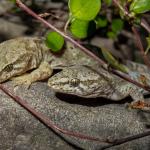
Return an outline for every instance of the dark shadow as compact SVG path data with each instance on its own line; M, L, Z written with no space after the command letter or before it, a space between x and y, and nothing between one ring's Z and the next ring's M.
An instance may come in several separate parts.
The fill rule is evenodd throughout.
M0 42L2 42L8 40L7 34L5 34L0 32Z
M77 104L86 106L90 106L94 107L110 104L120 104L131 103L132 101L133 100L129 97L126 98L122 100L118 101L114 101L104 98L100 97L94 98L85 98L69 94L57 93L56 92L56 97L62 101L64 101L71 104Z

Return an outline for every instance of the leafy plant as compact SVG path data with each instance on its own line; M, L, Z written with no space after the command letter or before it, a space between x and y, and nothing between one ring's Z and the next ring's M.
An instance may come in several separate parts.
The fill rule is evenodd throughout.
M94 34L96 30L103 28L105 28L106 35L110 38L115 39L116 39L119 33L123 30L124 26L124 22L127 21L132 25L136 24L135 23L140 25L140 19L143 13L148 12L150 9L150 1L148 0L134 0L128 1L124 0L120 1L115 1L118 6L119 10L117 15L112 14L112 18L111 20L107 18L105 11L101 7L101 3L107 5L105 6L112 9L112 0L105 0L101 2L101 0L70 0L68 2L69 12L69 16L67 24L67 28L68 27L68 23L70 23L70 27L68 28L73 37L77 38L78 39L84 39L89 37ZM49 48L56 52L60 50L64 44L64 40L62 36L61 36L56 33L52 33L47 35L46 42ZM125 72L126 69L116 61L114 57L108 51L104 51L102 50L103 55L106 60L110 64L117 69L121 70ZM149 49L149 45L146 50L145 55L148 51ZM101 11L103 11L102 15Z
M111 25L111 31L109 31L107 32L107 36L110 38L115 39L122 29L123 29L124 23L121 19L117 18L119 19L113 19Z
M92 35L95 31L96 29L96 23L93 21L87 21L76 19L75 19L71 22L70 29L70 30L73 36L77 38L82 39Z
M69 3L68 3L71 15L72 16L74 17L72 18L76 18L82 20L90 21L94 19L100 10L101 6L101 1L99 0L93 0L95 1L91 0L69 0Z
M46 41L45 41L48 48L49 48L54 52L59 52L62 48L64 44L64 39L61 35L56 32L49 32L46 37Z
M143 54L144 50L144 49L140 40L140 38L137 31L134 26L133 26L139 16L141 17L143 13L149 11L149 6L147 7L148 6L143 7L142 4L140 9L140 2L132 0L120 0L122 1L117 0L113 0L113 1L120 10L121 18L125 19L129 22L132 27L132 29L135 34L139 44L140 49L142 52L143 56L146 56ZM103 62L97 57L89 52L86 48L82 46L70 37L54 27L53 25L39 17L39 16L27 7L20 2L22 1L16 0L21 8L37 19L43 23L48 27L49 27L55 31L59 32L61 35L57 34L54 32L50 34L50 32L47 36L47 44L50 48L54 48L54 52L56 49L56 51L62 47L64 39L61 36L65 37L67 39L73 43L73 44L81 49L100 63L105 64L104 62ZM109 144L105 146L108 148L112 148L111 147L116 145L125 143L129 141L133 140L150 135L150 131L146 131L142 133L131 136L127 136L126 138L116 139L112 139L110 143L110 140L109 142L107 137L106 139L92 137L78 133L73 132L65 130L54 125L52 121L46 120L46 122L43 116L37 113L34 113L34 115L37 114L36 116L55 131L57 130L62 133L65 134L73 136L77 138L88 140L108 143ZM140 74L141 82L144 84L140 84L139 82L134 81L126 76L122 76L124 75L113 69L111 72L118 76L123 78L128 81L150 92L150 88L147 84L147 80L144 76ZM102 48L102 52L107 62L117 69L122 70L124 66L120 65L110 52ZM133 109L134 108L140 109L145 108L149 108L149 104L142 101L137 101L135 106L131 104ZM14 99L23 105L28 110L29 110L27 104L20 101L22 100L17 97L18 96L11 96L16 98ZM142 23L138 22L141 26L145 28L149 33L150 31L149 27L141 21ZM111 33L118 33L118 31L116 27L117 22L111 29L113 32ZM75 16L72 18L68 20L72 21L72 19L78 19L82 20L81 18L77 18L76 16L76 11ZM111 5L112 0L106 0L107 5ZM86 20L82 19L85 21L95 21L95 17L91 19L93 20ZM36 112L31 106L30 112ZM119 22L119 32L122 28L122 24L121 26ZM149 0L145 1L144 0L142 1L148 4L149 4ZM149 38L147 39L148 45L148 50L149 48ZM58 41L62 41L57 45L59 45L57 48L56 42L60 42ZM81 1L77 0L77 1L83 5ZM111 22L114 18L114 16L113 15L112 20L108 20ZM8 94L7 90L3 90L4 91ZM82 9L82 6L78 8ZM8 95L13 95L14 94L10 94ZM83 1L86 2L85 0ZM76 5L75 1L74 2ZM74 15L69 15L72 16ZM55 40L56 37L56 41Z
M144 13L148 11L150 11L150 0L133 0L130 6L130 11L135 13L136 14L140 14Z

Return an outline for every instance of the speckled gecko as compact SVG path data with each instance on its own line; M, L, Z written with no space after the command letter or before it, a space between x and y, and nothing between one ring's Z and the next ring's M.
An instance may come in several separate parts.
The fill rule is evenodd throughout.
M49 49L45 46L44 40L36 37L20 37L18 38L9 40L4 42L0 44L0 83L1 83L8 80L13 80L17 86L17 84L25 84L28 86L32 83L36 81L45 79L51 76L53 71L53 69L61 69L65 67L74 65L79 64L92 65L96 65L97 63L93 61L90 57L86 55L78 49L73 47L71 43L67 43L66 48L61 54L55 54L51 53ZM30 71L30 73L26 72Z
M139 108L150 107L144 101L144 99L143 94L147 92L146 91L138 87L133 84L126 81L115 75L111 74L111 73L106 71L102 68L100 67L99 69L95 70L92 68L88 66L75 66L71 67L65 68L61 71L50 78L49 77L48 84L51 88L57 92L58 92L75 95L86 98L104 97L105 98L115 101L119 101L128 96L131 96L134 101L133 102L130 106L135 108ZM135 74L137 72L131 72L135 75L132 77L138 81L140 81L137 76L141 74L136 74L136 77ZM147 83L150 83L150 79L148 74L144 73L142 74L146 76Z
M16 85L21 84L27 84L28 86L32 83L36 81L41 80L48 78L52 75L53 69L60 69L64 68L63 71L55 75L48 80L48 85L55 90L69 94L72 94L84 97L104 97L108 98L112 100L120 100L129 95L135 100L144 100L142 92L141 94L142 89L139 88L132 84L127 82L116 76L105 71L94 61L90 57L86 55L78 49L74 48L71 44L67 44L67 49L60 55L55 55L50 52L43 42L43 40L38 38L21 37L16 39L9 40L0 44L0 83L1 83L10 79L14 81ZM90 68L93 67L99 68L97 73L94 69ZM91 66L91 67L85 67L84 65ZM68 67L72 65L74 67ZM82 65L84 66L78 66Z

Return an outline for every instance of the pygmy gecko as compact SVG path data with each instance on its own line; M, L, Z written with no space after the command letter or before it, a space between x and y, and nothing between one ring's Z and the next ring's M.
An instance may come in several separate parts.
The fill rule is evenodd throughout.
M144 100L143 94L147 92L141 88L140 88L135 85L124 80L117 76L112 74L112 73L106 71L101 67L100 66L98 70L95 70L92 68L88 66L72 66L74 67L69 67L65 68L60 72L49 78L48 82L48 86L49 86L57 92L58 92L75 95L82 97L89 98L99 97L103 97L111 100L118 101L128 96L131 96L134 101L131 105L135 107L142 107L138 105L140 104L138 103L145 105ZM150 83L150 79L148 79L149 84Z
M66 46L65 50L60 54L53 54L45 44L43 39L42 38L34 37L20 37L18 38L9 40L4 42L0 44L0 83L1 83L8 80L13 80L16 85L22 84L26 84L28 86L32 83L36 81L41 80L48 78L52 75L53 69L60 69L77 64L92 65L94 65L99 64L94 62L91 58L78 49L74 47L71 43L67 43ZM31 71L28 73L26 72Z
M120 100L129 95L136 101L145 99L143 97L142 89L104 70L100 67L98 67L98 63L97 63L91 58L82 52L78 49L73 47L70 43L67 44L67 48L61 56L57 56L51 53L44 43L42 39L35 37L36 38L28 37L22 37L20 38L14 39L6 41L0 44L0 83L1 83L10 79L14 81L16 85L21 84L25 84L29 86L32 83L36 81L41 80L48 78L52 75L53 70L58 68L63 70L57 74L51 77L48 82L48 85L55 90L64 93L77 95L83 97L104 97L108 98L112 100ZM94 68L99 68L97 72ZM90 67L84 67L88 65Z

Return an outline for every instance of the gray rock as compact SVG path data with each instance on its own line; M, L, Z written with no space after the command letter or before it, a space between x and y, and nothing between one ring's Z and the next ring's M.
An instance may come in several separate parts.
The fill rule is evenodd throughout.
M10 90L15 92L19 96L25 100L33 107L38 111L48 116L50 120L52 120L54 124L64 129L103 139L109 138L112 139L119 139L130 135L134 135L143 132L147 130L146 124L150 124L150 114L144 112L140 112L136 110L130 110L125 107L124 103L116 103L106 100L100 98L94 99L84 99L72 96L66 95L57 95L44 83L39 82L32 85L28 91L24 86L20 86L14 89L11 82L5 84ZM67 142L72 144L83 149L92 150L102 149L103 147L108 145L106 143L102 143L86 140L81 139L73 137L57 132L58 134L54 134L49 128L44 125L34 117L27 111L22 107L15 102L8 96L1 91L0 108L0 150L12 149L15 150L35 150L33 149L40 150L62 149L69 150L76 149L61 139L64 138ZM148 136L143 138L136 140L117 146L108 149L121 150L149 150L150 146L150 136ZM62 138L61 138L57 135L60 135Z
M28 29L27 26L23 25L23 23L22 23L20 18L17 16L12 16L11 13L10 13L13 8L15 4L13 2L6 0L0 0L0 15L2 15L0 19L0 41L1 41L15 37L20 36L22 36L27 30Z
M67 150L74 150L74 148L73 147L69 145L57 135L54 132L39 121L27 111L15 102L8 96L1 91L0 93L1 97L0 102L1 103L0 110L0 121L1 119L0 126L0 150L54 150L52 149L58 150L62 150L62 147ZM45 100L43 91L39 93L40 96L36 95L37 90L36 92L32 87L29 91L24 89L20 87L16 87L16 92L23 96L29 102L36 108L42 112L46 114L49 110L44 108L45 106L41 103L46 104L49 100L48 98L45 102ZM12 88L11 84L7 84L7 86ZM32 97L35 96L35 98Z
M21 36L25 33L26 30L27 32L27 27L25 25L21 25L21 24L22 23L18 24L14 22L11 22L7 20L1 18L0 21L0 34L2 37L0 39L3 37L4 38L8 39L16 37Z
M1 0L0 3L0 14L2 14L6 12L8 11L6 10L10 10L13 6L14 4L12 2L5 0Z

